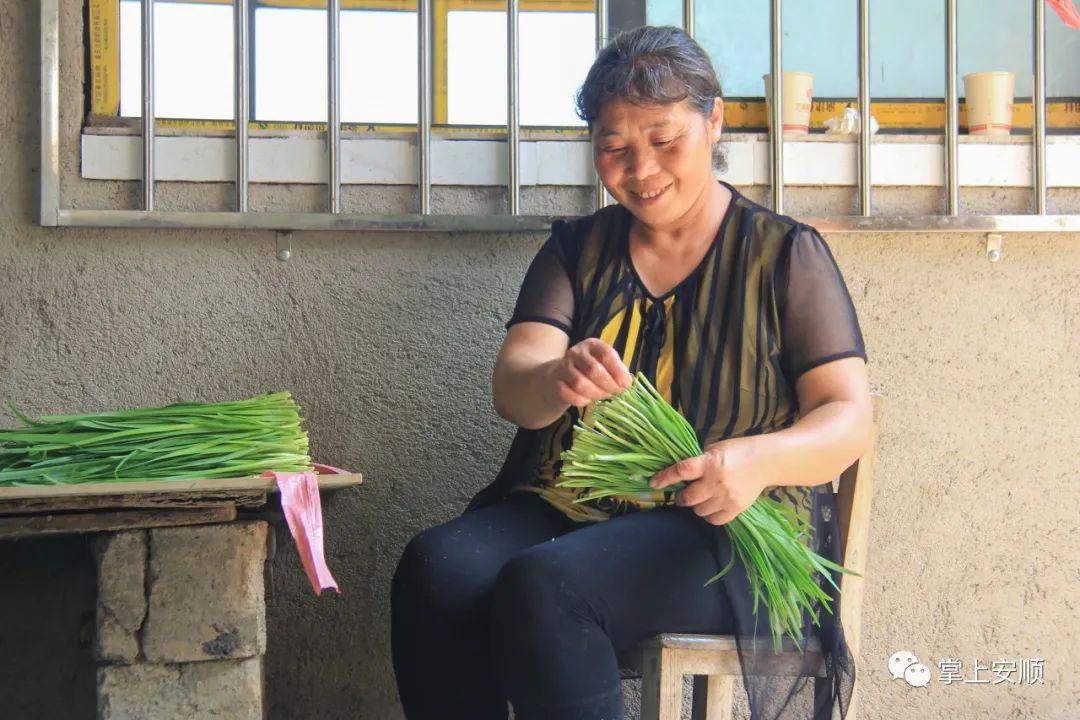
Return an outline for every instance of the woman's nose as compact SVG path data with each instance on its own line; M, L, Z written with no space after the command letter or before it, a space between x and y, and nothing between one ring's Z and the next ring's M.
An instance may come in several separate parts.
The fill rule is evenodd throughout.
M655 175L659 168L656 159L656 155L650 150L641 150L628 153L628 160L627 173L637 180L644 180Z

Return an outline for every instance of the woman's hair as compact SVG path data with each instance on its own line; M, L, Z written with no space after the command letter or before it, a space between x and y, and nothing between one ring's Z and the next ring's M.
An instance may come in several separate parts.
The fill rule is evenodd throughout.
M711 116L715 98L722 97L721 86L711 61L705 50L680 28L668 26L643 26L619 34L599 53L576 96L576 112L581 119L587 122L590 131L604 103L616 96L637 105L661 105L677 103L685 99L708 120ZM726 156L719 143L713 145L713 167L721 171L726 170Z

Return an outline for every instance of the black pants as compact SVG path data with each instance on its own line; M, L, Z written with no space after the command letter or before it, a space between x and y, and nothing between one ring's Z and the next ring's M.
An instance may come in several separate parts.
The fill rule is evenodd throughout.
M391 584L392 655L401 702L408 720L506 720L508 700L518 720L622 720L623 702L616 654L659 632L728 633L733 625L721 582L702 587L719 570L708 525L688 508L664 508L619 516L597 523L575 523L533 493L519 493L419 533L408 543Z

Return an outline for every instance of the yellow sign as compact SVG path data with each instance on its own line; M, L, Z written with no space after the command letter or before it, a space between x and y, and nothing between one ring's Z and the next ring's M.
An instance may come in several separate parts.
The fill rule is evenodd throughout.
M946 117L945 102L935 100L896 100L872 101L872 114L883 130L944 130ZM730 130L765 130L767 126L766 107L763 99L728 99L725 103L725 127ZM1080 129L1080 101L1073 99L1063 99L1055 102L1047 102L1047 128L1052 129ZM840 116L846 107L859 108L855 100L814 100L812 105L810 127L824 129L824 120ZM1015 102L1012 128L1031 128L1033 115L1032 102ZM966 128L966 106L959 102L959 125Z
M118 115L120 100L120 70L119 0L90 0L89 10L90 61L91 83L91 113L102 115Z

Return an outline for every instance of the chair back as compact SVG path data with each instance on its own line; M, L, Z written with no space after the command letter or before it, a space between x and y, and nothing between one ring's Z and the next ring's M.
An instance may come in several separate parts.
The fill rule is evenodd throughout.
M835 492L835 499L838 515L837 522L840 536L842 565L864 577L858 577L844 573L841 577L841 620L848 643L854 655L858 655L861 636L861 609L864 591L869 539L874 467L883 414L884 398L881 394L871 393L873 409L873 434L870 446L866 453L840 475Z

